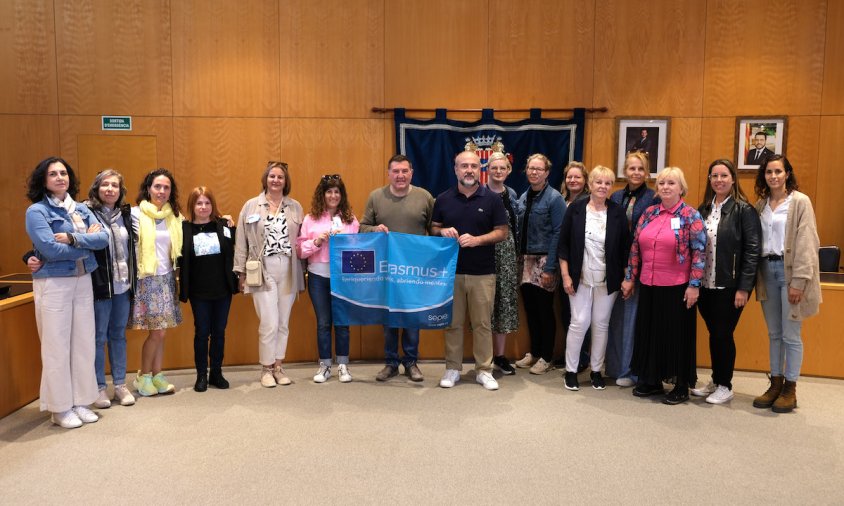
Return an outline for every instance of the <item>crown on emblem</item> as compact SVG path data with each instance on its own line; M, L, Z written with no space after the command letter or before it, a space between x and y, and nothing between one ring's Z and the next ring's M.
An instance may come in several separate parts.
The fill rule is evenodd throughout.
M482 147L486 147L491 146L494 142L500 138L493 134L491 135L481 135L473 137L472 140L475 145Z

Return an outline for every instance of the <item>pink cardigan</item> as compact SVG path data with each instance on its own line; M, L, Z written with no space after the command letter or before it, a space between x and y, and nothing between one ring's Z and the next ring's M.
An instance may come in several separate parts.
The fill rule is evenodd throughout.
M324 232L331 230L332 219L326 211L319 219L315 219L309 214L306 215L300 228L299 235L296 240L296 246L297 256L302 259L307 259L309 264L316 263L329 263L329 253L328 242L324 242L319 246L314 245L314 239ZM357 219L353 217L352 223L343 223L342 231L339 233L357 233L359 230L359 223Z

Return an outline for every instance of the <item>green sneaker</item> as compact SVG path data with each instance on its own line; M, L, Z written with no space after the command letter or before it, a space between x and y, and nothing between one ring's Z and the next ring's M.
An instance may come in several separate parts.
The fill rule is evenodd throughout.
M175 386L170 383L169 382L162 372L160 372L152 378L152 383L158 394L166 395L167 394L173 394L175 391Z
M138 371L136 378L133 382L133 385L141 396L153 396L159 393L158 389L153 384L153 379L151 374L142 374Z

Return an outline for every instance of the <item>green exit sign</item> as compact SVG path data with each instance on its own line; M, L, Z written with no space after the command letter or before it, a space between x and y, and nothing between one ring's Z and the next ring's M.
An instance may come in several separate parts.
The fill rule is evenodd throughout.
M131 116L102 116L102 130L132 131L132 121Z

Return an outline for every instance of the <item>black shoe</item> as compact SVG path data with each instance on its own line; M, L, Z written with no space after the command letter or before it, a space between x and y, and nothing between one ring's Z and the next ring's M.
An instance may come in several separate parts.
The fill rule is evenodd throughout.
M600 390L605 390L606 386L605 382L600 372L594 371L590 373L590 378L591 384L593 389Z
M206 392L208 385L208 379L206 373L198 373L196 382L194 388L195 392Z
M513 375L517 372L512 366L509 361L504 355L500 355L493 358L493 364L505 375Z
M680 404L689 400L689 391L687 386L675 386L665 397L662 401L663 404L671 405L675 405Z
M633 391L633 395L637 397L647 397L655 395L664 395L664 390L661 385L637 384Z
M565 385L564 385L566 389L573 391L579 391L579 384L577 376L577 373L567 371L564 376Z
M216 369L212 369L209 376L208 383L213 386L219 389L228 389L230 385L228 381L223 377L221 370Z

